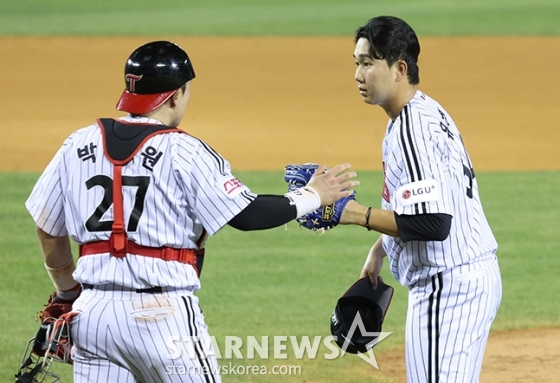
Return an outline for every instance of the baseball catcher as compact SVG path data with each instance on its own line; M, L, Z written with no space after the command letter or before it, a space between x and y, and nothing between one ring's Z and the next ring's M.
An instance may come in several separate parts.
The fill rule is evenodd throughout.
M296 219L301 226L321 234L325 231L333 228L339 224L342 213L348 201L355 200L356 190L352 195L343 198L330 205L322 207L314 211ZM284 179L288 184L288 191L293 192L307 185L319 167L319 164L309 163L303 164L290 164L285 167Z

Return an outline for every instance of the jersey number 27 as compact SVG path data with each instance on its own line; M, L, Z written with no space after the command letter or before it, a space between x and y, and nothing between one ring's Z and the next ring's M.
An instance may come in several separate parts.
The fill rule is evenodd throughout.
M113 221L101 220L104 215L113 203L113 180L109 177L105 175L96 175L86 181L86 185L89 190L96 186L101 186L104 190L104 195L102 200L93 213L87 220L85 225L87 230L91 232L100 232L112 230ZM143 212L146 193L150 183L150 176L128 176L122 175L122 183L123 187L136 187L135 202L126 229L127 232L136 232L139 220Z

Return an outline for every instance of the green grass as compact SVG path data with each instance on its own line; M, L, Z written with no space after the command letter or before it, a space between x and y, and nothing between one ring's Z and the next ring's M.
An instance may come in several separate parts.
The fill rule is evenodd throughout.
M237 336L245 340L247 336L325 336L329 334L329 318L337 298L357 278L367 251L377 235L359 228L342 226L321 236L299 228L294 222L285 227L259 232L242 232L226 227L207 242L207 255L199 296L210 331L222 346L225 336ZM486 213L500 246L499 255L504 287L502 304L493 329L498 330L544 326L558 326L560 322L560 306L555 299L560 288L560 264L557 259L560 237L557 232L560 213L560 200L555 196L560 188L560 172L484 173L477 174ZM5 310L0 325L0 341L4 349L0 358L0 381L9 381L18 368L25 343L39 329L34 317L53 289L43 268L32 221L23 205L38 175L34 173L0 173L0 261L3 266L0 281L0 303ZM355 356L348 355L329 361L321 357L314 361L289 360L284 363L303 366L303 375L285 376L224 376L224 382L256 381L261 382L291 381L352 382L363 376L375 379L377 372ZM379 347L379 352L403 344L407 289L397 285L385 265L381 276L397 289L383 329L394 333ZM238 172L237 176L257 193L282 193L285 186L280 172ZM358 200L365 204L378 205L382 179L380 172L360 172L361 185L358 190ZM272 366L277 360L233 360L234 364L256 364ZM55 370L61 373L66 381L71 381L70 366L55 365ZM322 346L319 356L327 351Z
M499 243L499 253L500 265L503 278L503 302L495 326L500 329L510 329L543 326L560 326L560 305L547 303L557 300L557 290L560 286L560 281L557 277L560 273L560 262L558 262L557 253L560 246L560 200L555 197L560 185L560 172L540 172L538 173L493 173L480 176L486 184L482 193L488 218Z
M162 0L155 2L151 0L100 0L96 1L54 0L45 1L27 0L3 0L0 4L0 34L9 35L235 35L350 35L370 17L386 14L402 17L414 27L418 34L428 35L560 35L560 2L553 0L444 0L276 0Z

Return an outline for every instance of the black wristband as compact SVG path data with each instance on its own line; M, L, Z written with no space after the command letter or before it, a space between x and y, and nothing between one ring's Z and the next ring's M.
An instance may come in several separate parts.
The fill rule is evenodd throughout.
M366 220L365 224L365 228L369 231L371 231L371 229L369 225L369 220L372 208L373 207L368 207L368 209L365 216Z

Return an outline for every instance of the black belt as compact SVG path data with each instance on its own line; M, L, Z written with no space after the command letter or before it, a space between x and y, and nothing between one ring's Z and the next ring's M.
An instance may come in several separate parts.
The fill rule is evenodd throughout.
M154 287L143 289L135 289L131 288L130 291L134 291L137 293L148 293L153 294L162 293L164 289L160 286L154 286ZM82 288L86 290L90 290L95 288L96 286L89 284L82 284Z

